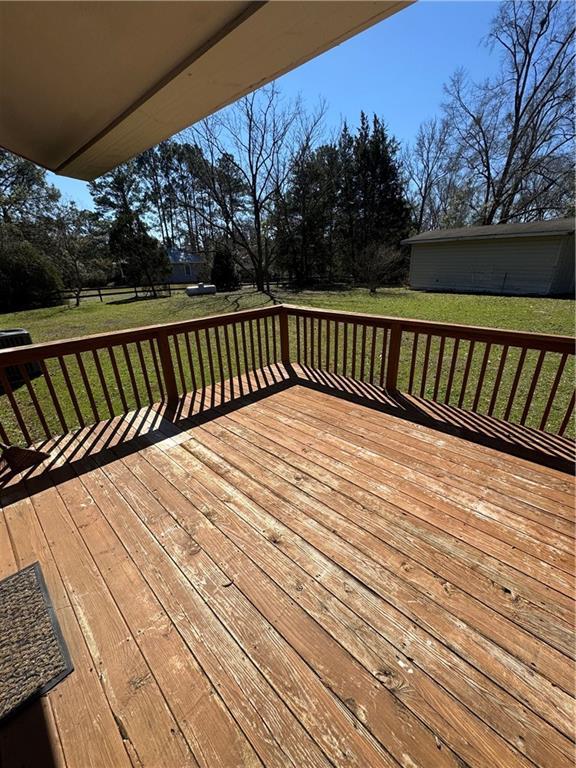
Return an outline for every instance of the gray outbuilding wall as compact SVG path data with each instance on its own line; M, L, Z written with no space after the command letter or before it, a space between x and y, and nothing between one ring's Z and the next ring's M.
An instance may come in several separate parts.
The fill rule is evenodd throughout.
M469 232L502 230L502 236L467 236L466 230L451 230L424 233L404 242L411 244L410 286L417 290L486 293L506 295L568 295L574 292L574 234L569 232L557 233L550 232L538 233L533 231L533 225L514 225L514 227L530 227L525 237L520 232L509 233L507 226L497 225L496 227L470 228Z

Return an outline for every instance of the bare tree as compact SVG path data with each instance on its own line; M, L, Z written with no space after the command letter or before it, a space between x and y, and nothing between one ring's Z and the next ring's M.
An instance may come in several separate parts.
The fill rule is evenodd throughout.
M440 227L440 219L445 197L439 194L442 190L446 190L446 181L451 169L450 144L450 132L448 122L444 119L433 118L420 125L414 146L406 149L403 156L403 163L411 193L411 200L415 215L415 224L417 232L427 229L434 229Z
M454 132L453 139L460 153L461 170L473 180L474 194L471 203L475 221L485 224L518 220L528 220L565 212L572 194L574 135L574 10L573 4L559 0L509 0L501 5L488 37L488 44L502 55L502 67L497 79L478 84L470 84L462 71L457 72L446 89L448 97L444 114Z
M421 125L414 145L404 153L404 167L410 188L417 229L530 220L568 214L573 208L575 122L574 105L574 8L572 3L555 0L508 0L501 4L486 41L493 52L502 58L498 76L480 83L471 83L462 70L456 72L445 89L447 97L441 119L429 120Z
M272 84L243 98L229 110L203 121L191 130L193 138L202 150L204 161L204 185L215 207L211 212L212 224L236 247L240 262L244 256L250 264L258 290L267 290L270 273L276 254L276 245L270 228L274 202L287 180L296 150L302 143L302 131L310 133L311 127L318 122L313 119L306 129L302 114L302 108L299 100L284 104L276 87ZM206 211L201 211L199 215L206 216Z
M355 267L355 277L359 284L364 284L368 287L371 294L376 294L378 288L385 285L392 285L401 283L407 273L408 264L406 255L398 249L388 245L371 243L358 252Z

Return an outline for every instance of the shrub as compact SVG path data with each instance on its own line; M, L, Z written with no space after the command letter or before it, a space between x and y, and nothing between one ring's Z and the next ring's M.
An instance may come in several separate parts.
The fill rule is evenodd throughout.
M56 269L48 258L27 241L17 242L9 240L0 243L0 313L51 306L60 303L58 292L62 287L61 279Z

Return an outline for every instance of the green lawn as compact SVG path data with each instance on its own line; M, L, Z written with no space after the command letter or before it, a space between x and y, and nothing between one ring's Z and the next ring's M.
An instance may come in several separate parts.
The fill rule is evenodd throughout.
M320 292L306 291L298 293L278 292L275 296L277 301L308 306L374 314L404 317L550 333L572 335L575 330L575 301L566 300L423 293L400 289L381 289L375 296L363 289L341 292ZM189 298L182 291L168 298L120 303L101 303L96 300L85 301L78 308L66 306L0 315L0 328L24 327L31 333L34 342L48 341L153 324L170 322L268 305L271 299L250 289L235 293Z
M326 292L276 293L275 300L281 302L357 312L560 334L574 335L574 301L563 300L438 294L430 294L398 289L380 290L375 296L362 289L343 292ZM49 341L146 325L170 322L268 305L273 300L252 290L246 289L235 293L189 298L182 291L169 298L101 304L98 300L87 300L78 307L62 306L48 309L0 315L0 328L27 328L35 342ZM25 386L17 390L17 397L35 440L44 436ZM70 376L82 411L88 422L93 419L77 361L70 361ZM103 374L110 385L114 413L123 411L122 395L116 385L110 358L102 355ZM99 413L107 416L107 407L93 361L86 359L86 374L93 387ZM494 347L486 374L486 383L480 403L487 409L491 390L489 385L495 378L499 360L499 349ZM0 418L13 440L21 440L6 397L0 397ZM543 410L555 370L544 368L535 398ZM65 393L66 387L62 372L55 361L48 365L56 390ZM63 408L68 425L78 424L73 404L68 395L63 393ZM410 351L408 343L402 357L399 386L406 388ZM44 379L35 379L34 386L41 404L49 403L49 396ZM530 367L535 365L536 355L527 358L527 375L518 392L519 403L530 385ZM511 382L516 358L512 354L502 379L503 386ZM128 370L121 349L117 361L121 381L128 381ZM568 394L550 416L550 423L557 426L562 417L562 407ZM143 393L145 383L140 370L135 370L136 388ZM477 372L481 364L481 349L473 357L473 369ZM48 418L49 426L58 432L56 414L51 412ZM461 355L455 380L463 374L465 355ZM439 345L437 341L432 344L430 360L436 360ZM136 404L128 384L126 396L130 408ZM144 349L144 362L151 367L152 360L148 350ZM424 388L426 396L432 396L432 382L427 382ZM193 365L198 366L198 352L192 348ZM152 381L153 398L159 398L159 391ZM565 378L573 377L573 366L566 369ZM186 382L191 385L190 371L186 370ZM446 384L446 373L440 388L441 394ZM423 355L423 344L418 349L419 360ZM464 404L470 408L471 392ZM521 411L517 410L512 415L518 420ZM447 343L445 352L448 357L451 346ZM182 345L182 357L186 358L186 349ZM130 351L136 360L136 349ZM205 353L203 368L207 369Z

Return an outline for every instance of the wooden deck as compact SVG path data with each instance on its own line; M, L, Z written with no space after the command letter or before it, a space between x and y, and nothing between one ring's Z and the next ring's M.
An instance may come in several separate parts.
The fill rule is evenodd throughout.
M152 409L125 424L103 427L88 453L81 434L62 440L55 467L5 489L0 524L0 576L39 559L76 667L72 676L0 729L0 764L7 768L56 765L70 768L275 766L279 768L397 766L491 766L573 766L574 479L560 471L298 384L206 418L173 424Z

